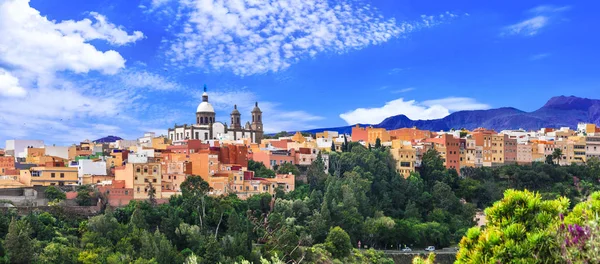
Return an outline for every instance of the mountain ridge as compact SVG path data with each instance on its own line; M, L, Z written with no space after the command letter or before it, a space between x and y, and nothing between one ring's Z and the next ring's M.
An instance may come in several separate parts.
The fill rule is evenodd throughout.
M583 122L597 124L600 122L600 100L571 96L556 96L549 99L543 106L536 110L531 112L523 111L513 107L503 107L484 110L467 110L454 112L444 118L427 120L413 120L402 114L388 117L378 124L359 124L362 126L372 126L378 128L384 128L388 130L411 127L417 127L418 129L435 131L465 128L471 130L482 127L499 131L509 129L516 129L535 130L545 127L569 127L575 129L578 123ZM304 132L314 133L328 130L343 133L350 133L351 129L354 125L337 127L314 129L303 131Z

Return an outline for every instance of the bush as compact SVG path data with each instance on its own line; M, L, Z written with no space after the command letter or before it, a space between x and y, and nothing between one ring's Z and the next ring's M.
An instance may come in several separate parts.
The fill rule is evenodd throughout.
M348 256L352 249L352 245L350 241L350 237L347 232L344 231L341 227L337 226L338 227L331 228L325 242L325 248L331 253L334 258L340 259Z
M58 201L66 199L66 194L59 189L54 186L48 186L44 192L46 197L49 201Z

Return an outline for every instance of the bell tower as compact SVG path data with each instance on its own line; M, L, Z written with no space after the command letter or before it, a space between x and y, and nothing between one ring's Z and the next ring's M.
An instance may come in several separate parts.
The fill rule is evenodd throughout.
M255 141L259 143L260 143L263 136L262 112L258 106L258 102L256 102L254 107L251 113L252 117L252 122L251 127L255 134Z
M241 121L240 119L241 115L237 108L237 105L234 105L234 109L231 113L230 115L231 117L231 129L241 129Z

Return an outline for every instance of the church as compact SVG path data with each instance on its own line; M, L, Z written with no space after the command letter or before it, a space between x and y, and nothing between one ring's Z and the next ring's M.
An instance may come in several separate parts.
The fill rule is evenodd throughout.
M262 112L257 103L251 112L252 122L247 122L243 127L241 124L241 116L236 104L230 115L231 121L230 126L221 122L217 122L215 110L208 100L208 96L206 84L202 96L202 101L198 106L196 112L196 123L191 125L177 125L173 128L168 128L168 137L175 145L189 139L198 139L203 141L214 140L238 140L247 138L251 139L251 143L260 143L262 139L263 135Z

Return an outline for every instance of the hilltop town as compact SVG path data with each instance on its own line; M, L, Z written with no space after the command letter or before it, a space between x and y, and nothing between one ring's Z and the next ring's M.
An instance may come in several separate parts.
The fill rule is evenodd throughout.
M202 101L197 108L195 125L178 125L168 130L168 135L158 136L154 133L147 133L135 140L127 140L112 136L93 141L87 140L71 146L46 145L43 140L7 140L5 149L0 152L0 188L5 189L4 194L0 196L17 204L34 201L41 206L47 201L35 195L26 197L25 192L17 192L18 196L10 196L8 190L23 190L47 186L71 186L90 185L106 195L110 206L126 206L131 200L145 200L149 198L149 190L153 188L153 195L160 202L166 202L170 197L181 193L181 185L189 174L202 177L211 187L210 195L218 196L233 193L242 199L261 193L269 193L274 197L277 190L288 192L293 191L297 181L306 182L305 173L310 165L318 159L323 162L325 172L329 171L329 155L333 152L345 152L352 141L369 148L387 148L395 160L397 172L406 178L420 169L423 155L430 149L435 149L439 154L446 168L456 170L459 174L464 167L494 167L513 164L527 165L533 162L552 162L561 165L582 164L592 157L600 158L600 129L593 124L581 124L574 130L568 127L556 128L541 128L536 131L513 130L497 131L480 128L473 130L431 131L408 128L389 130L378 128L354 126L350 134L327 131L311 134L298 132L292 135L283 132L270 136L263 134L262 113L257 103L251 113L252 121L241 126L241 115L236 106L231 113L230 125L216 121L215 113L205 89ZM289 165L295 165L298 171L290 172Z

